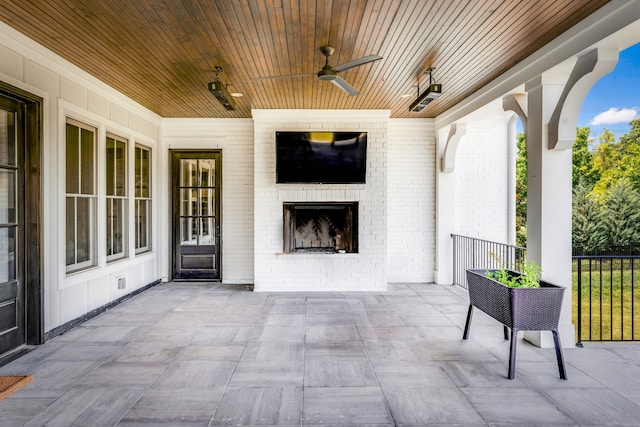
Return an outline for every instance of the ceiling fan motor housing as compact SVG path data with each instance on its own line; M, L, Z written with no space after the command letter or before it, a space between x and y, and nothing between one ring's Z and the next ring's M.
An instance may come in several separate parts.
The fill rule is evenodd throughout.
M332 69L329 67L325 66L323 69L318 72L318 77L320 80L327 81L335 80L337 76L337 72Z
M327 57L333 55L334 51L335 51L333 47L329 46L322 46L320 49L321 53L325 56Z

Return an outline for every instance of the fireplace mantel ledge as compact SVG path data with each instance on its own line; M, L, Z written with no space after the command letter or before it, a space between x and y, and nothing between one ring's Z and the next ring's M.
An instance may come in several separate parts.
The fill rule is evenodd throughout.
M317 258L323 259L332 258L340 258L349 257L354 258L360 255L360 253L340 253L318 252L293 252L289 253L281 252L276 252L275 255L279 257L281 256L285 257L292 256L296 257Z

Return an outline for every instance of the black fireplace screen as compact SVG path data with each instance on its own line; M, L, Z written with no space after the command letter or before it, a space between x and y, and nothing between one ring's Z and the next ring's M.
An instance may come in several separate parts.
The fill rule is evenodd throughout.
M284 253L302 252L355 253L358 247L357 236L358 202L301 202L291 203L284 203L284 225L283 229Z

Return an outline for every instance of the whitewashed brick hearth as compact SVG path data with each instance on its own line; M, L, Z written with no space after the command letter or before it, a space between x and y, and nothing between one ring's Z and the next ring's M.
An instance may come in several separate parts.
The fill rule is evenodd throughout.
M260 291L385 291L387 286L387 179L386 152L389 111L340 110L253 110L255 147L254 152L254 289ZM366 184L276 184L275 143L275 132L288 130L349 131L366 131L368 135ZM283 202L326 202L330 201L345 202L359 201L359 253L348 254L318 253L283 253Z

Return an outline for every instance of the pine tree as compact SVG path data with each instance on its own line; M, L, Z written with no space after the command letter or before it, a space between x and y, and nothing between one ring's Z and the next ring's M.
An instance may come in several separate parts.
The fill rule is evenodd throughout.
M572 245L574 249L586 253L591 252L603 246L606 241L606 236L603 229L603 217L602 210L597 202L591 193L592 188L586 179L580 178L573 190L572 209L573 213L572 220Z
M603 222L607 243L616 246L627 246L640 241L640 197L638 193L626 179L622 179L612 185L604 201Z

